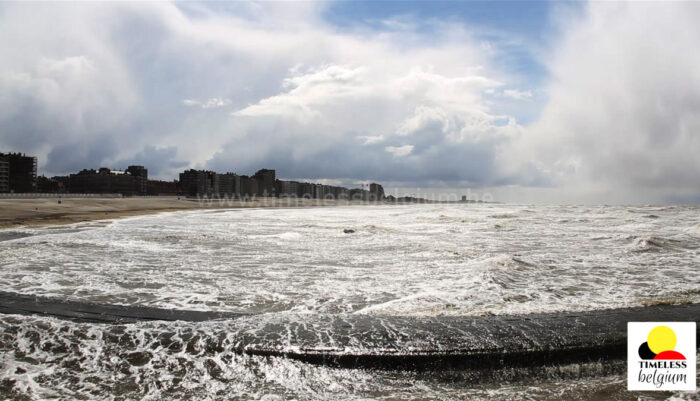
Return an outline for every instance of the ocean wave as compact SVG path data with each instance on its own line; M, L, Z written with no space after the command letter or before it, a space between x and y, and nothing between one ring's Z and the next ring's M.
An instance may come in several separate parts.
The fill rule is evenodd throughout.
M29 237L35 235L35 234L29 232L23 231L1 230L0 233L0 242L8 241Z
M683 243L681 241L672 239L655 236L650 236L646 237L632 237L633 241L631 245L631 250L635 252L657 252L665 250L669 250L682 248Z
M109 327L72 323L48 318L2 317L0 321L0 377L0 392L9 399L92 399L195 400L248 399L272 400L293 399L318 400L361 400L391 397L413 398L416 380L421 381L421 393L428 398L461 398L465 395L483 398L492 393L491 386L481 389L475 383L496 381L513 383L538 377L553 379L602 376L610 372L599 363L593 365L579 364L493 371L469 371L415 374L356 369L337 369L313 365L286 358L242 354L236 350L240 345L236 336L229 334L230 324L212 324L152 323ZM459 385L445 386L455 380ZM529 388L526 380L523 390Z
M298 232L288 231L290 232L285 232L272 234L254 235L249 235L248 238L251 239L279 239L289 241L295 241L300 239L304 236Z
M644 309L596 311L568 314L544 314L520 316L454 317L385 317L349 315L270 314L204 322L150 322L110 325L78 323L46 317L0 315L0 391L9 398L114 399L258 399L270 394L299 399L357 399L394 397L404 387L414 388L416 380L422 380L422 396L433 391L444 396L448 383L456 383L455 390L448 398L461 398L480 382L507 382L532 386L532 379L547 378L603 376L624 371L626 321L662 316L683 320L697 313L697 304L679 307L659 306ZM357 369L371 366L409 369L405 372ZM319 366L325 364L350 368L336 369Z
M438 316L455 309L455 305L448 300L448 294L443 294L436 292L426 292L422 293L412 294L385 302L370 305L354 312L355 314L362 315L368 314L375 315L384 315L389 316L393 315L428 316Z
M363 225L358 227L358 231L362 232L363 231L371 233L392 233L401 232L395 228L388 227L383 225L370 224L368 225Z
M278 238L285 240L297 240L302 239L303 235L297 232L286 232L272 236Z
M275 210L249 209L228 213L177 212L116 221L110 225L77 232L43 229L11 229L36 235L0 243L0 264L4 268L0 290L51 295L69 295L78 299L141 303L153 306L272 312L284 310L303 310L319 313L352 312L397 299L403 300L374 310L416 314L492 314L584 309L639 304L638 295L654 293L661 276L674 277L664 284L668 289L681 291L698 286L692 278L698 266L698 208L685 208L663 213L653 208L643 208L644 213L626 213L626 207L545 207L498 205L442 206L414 206ZM656 220L642 217L650 213L662 216ZM353 229L356 233L344 234L343 229Z
M488 216L489 218L500 219L511 219L516 218L519 216L515 213L500 213L498 214L493 214Z

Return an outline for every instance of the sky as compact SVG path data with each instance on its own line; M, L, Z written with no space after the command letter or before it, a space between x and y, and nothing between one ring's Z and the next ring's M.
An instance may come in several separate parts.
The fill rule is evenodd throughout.
M700 203L700 52L695 51L700 37L700 2L397 1L242 2L201 2L0 3L0 151L17 151L39 156L39 174L60 175L103 166L123 169L133 163L147 166L150 177L171 180L188 167L249 175L261 168L275 168L280 178L309 180L355 187L372 180L383 184L389 193L426 195L465 194L508 202L539 203Z

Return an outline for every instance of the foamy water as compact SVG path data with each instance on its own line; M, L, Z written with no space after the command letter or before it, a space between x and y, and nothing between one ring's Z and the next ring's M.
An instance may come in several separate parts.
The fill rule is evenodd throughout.
M293 209L252 209L181 212L41 229L0 230L0 290L77 300L188 309L248 312L273 317L281 314L460 315L514 314L602 309L672 301L700 301L700 207L555 207L495 205L412 205ZM50 318L1 316L0 394L36 397L160 398L307 399L429 399L438 398L547 399L570 398L597 399L596 392L626 397L622 376L610 375L595 366L562 367L542 373L548 380L505 385L481 383L461 372L455 376L323 368L283 359L235 355L228 346L236 340L218 323L144 323L114 327L66 322ZM165 349L159 339L164 333L175 337L179 345ZM588 388L592 396L576 395L579 388Z

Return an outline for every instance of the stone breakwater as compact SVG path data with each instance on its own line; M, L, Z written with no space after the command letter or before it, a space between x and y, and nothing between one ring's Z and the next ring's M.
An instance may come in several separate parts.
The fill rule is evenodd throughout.
M191 326L191 336L205 349L215 353L228 348L240 354L284 357L310 363L340 367L421 370L462 369L476 370L599 362L615 362L624 359L626 354L626 325L628 321L694 321L700 314L700 304L667 305L567 313L544 313L506 316L379 316L348 314L270 314L250 315L237 313L164 309L138 306L104 305L31 296L2 292L0 296L0 312L7 314L39 315L90 323L102 323L112 325L105 330L122 330L125 324L146 321L175 321L198 322L216 321L218 328L203 339L195 326ZM177 345L168 343L174 336L161 331L159 343L165 348ZM177 338L187 337L187 333L179 332ZM618 370L623 364L612 363Z

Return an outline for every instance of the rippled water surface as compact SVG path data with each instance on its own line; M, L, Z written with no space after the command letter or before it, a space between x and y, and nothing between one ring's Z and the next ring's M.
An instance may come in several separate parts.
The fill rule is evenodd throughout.
M700 302L700 207L560 207L462 204L453 205L367 206L296 209L251 209L180 212L61 227L0 231L1 290L78 300L187 309L236 311L277 316L281 314L460 315L515 314L600 309L674 301ZM146 323L118 326L81 324L40 317L0 316L0 392L13 398L82 397L146 398L305 399L448 399L460 398L519 399L637 399L625 391L623 378L594 366L559 367L525 374L501 371L494 380L477 380L466 373L406 373L324 368L284 359L236 355L226 345L236 341L219 323ZM164 346L159 339L165 334L178 340Z

